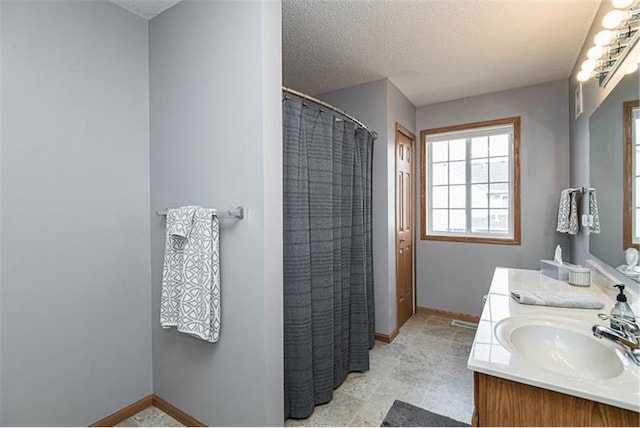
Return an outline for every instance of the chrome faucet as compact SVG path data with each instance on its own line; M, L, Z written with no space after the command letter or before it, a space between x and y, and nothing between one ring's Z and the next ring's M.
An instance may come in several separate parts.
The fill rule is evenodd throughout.
M601 313L597 316L603 320L609 320L619 328L615 329L596 324L592 328L593 335L599 338L606 338L620 345L624 348L626 355L635 363L640 366L640 339L638 335L640 332L640 327L635 321L631 321L618 317Z

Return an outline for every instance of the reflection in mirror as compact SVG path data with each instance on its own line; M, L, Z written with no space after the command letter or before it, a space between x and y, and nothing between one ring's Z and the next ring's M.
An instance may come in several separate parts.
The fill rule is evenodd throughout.
M623 171L624 189L623 230L623 244L626 249L631 248L640 249L640 194L638 193L640 176L640 169L638 165L640 158L637 153L640 148L640 100L634 100L623 103L623 128L624 150L624 167Z
M636 210L631 207L640 206L640 195L632 198L633 188L639 187L638 178L640 156L636 156L638 139L638 125L633 131L624 124L625 103L638 100L640 91L638 70L625 76L610 93L589 119L590 147L590 185L597 193L600 224L600 234L590 234L589 240L591 254L613 267L626 267L625 251L631 244L633 231L640 231L640 209ZM629 147L625 150L625 138L627 134L633 137ZM631 226L628 234L622 232L625 224ZM630 185L627 193L624 182ZM625 152L629 152L630 158L625 156Z

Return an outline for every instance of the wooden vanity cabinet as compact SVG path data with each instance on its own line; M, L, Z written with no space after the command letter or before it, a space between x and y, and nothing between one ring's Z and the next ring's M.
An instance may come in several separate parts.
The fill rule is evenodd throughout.
M474 401L475 409L471 426L627 426L640 427L640 413L573 396L480 373L474 371Z

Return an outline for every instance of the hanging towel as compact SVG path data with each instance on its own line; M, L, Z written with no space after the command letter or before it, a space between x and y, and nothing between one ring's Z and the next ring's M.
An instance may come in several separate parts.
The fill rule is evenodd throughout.
M161 311L160 318L162 327L167 328L177 325L180 297L182 293L184 249L186 244L186 239L192 227L193 219L197 206L185 206L177 209L168 209L167 214L166 227L165 250L163 269L161 297Z
M182 294L180 300L177 329L182 332L190 334L212 343L218 342L220 331L220 277L219 254L219 221L214 209L197 208L194 215L192 229L186 241L184 252Z
M219 257L219 222L214 210L191 206L168 210L167 219L167 232L161 296L161 324L163 328L177 327L178 331L190 334L210 342L217 342L220 330L220 280Z
M558 212L557 227L557 231L574 235L578 232L578 218L577 209L576 192L571 191L571 189L565 189L561 192Z
M510 295L517 301L522 304L570 308L591 309L600 309L604 307L604 303L592 296L591 294L583 292L559 292L525 291L513 290Z
M600 233L600 229L599 214L595 189L590 189L589 208L590 221L589 222L589 229L590 233Z

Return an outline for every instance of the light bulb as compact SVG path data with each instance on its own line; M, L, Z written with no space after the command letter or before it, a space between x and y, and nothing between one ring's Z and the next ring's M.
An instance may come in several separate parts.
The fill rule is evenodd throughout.
M627 69L626 74L631 74L638 70L638 64L639 63L635 62Z
M603 30L598 33L597 34L594 39L594 42L596 46L605 46L610 44L613 38L614 34L612 31L607 30Z
M596 61L591 59L586 59L582 64L582 71L584 71L590 73L596 68Z
M605 15L602 21L602 26L607 29L614 29L620 26L625 19L629 15L624 12L619 10L612 10Z
M628 7L635 1L633 0L613 0L612 3L613 7L617 8L618 9L623 9Z
M585 82L589 80L591 76L591 72L588 72L584 70L581 70L577 75L577 79L581 82Z
M604 48L601 46L595 46L591 48L590 48L588 52L587 53L587 57L592 60L596 60L601 58L603 56L604 52Z

